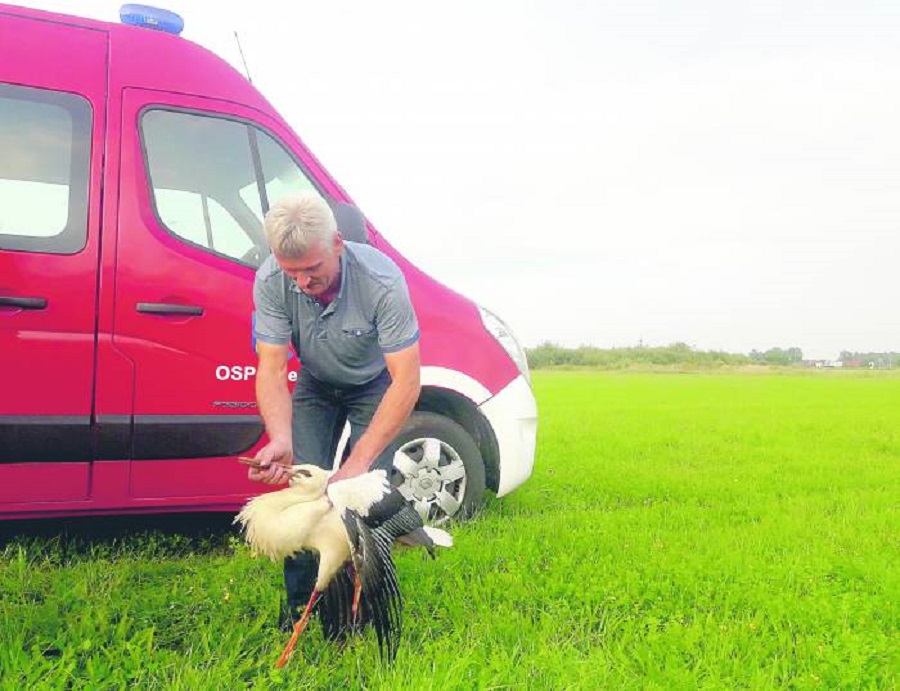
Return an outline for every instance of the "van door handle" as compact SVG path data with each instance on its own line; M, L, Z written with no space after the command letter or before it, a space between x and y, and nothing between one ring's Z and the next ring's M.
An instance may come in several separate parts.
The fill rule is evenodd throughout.
M0 306L9 306L32 310L41 310L47 307L47 298L31 297L0 296Z
M204 310L201 306L162 303L137 303L136 308L137 312L152 314L193 315L200 316L204 314Z

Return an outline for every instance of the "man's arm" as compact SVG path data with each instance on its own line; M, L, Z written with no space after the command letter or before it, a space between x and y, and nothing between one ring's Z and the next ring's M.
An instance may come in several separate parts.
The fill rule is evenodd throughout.
M250 469L248 475L250 479L272 484L287 482L289 475L284 468L291 465L293 460L291 419L292 415L292 404L287 382L288 346L270 344L257 341L258 361L256 380L256 393L258 408L264 421L269 441L256 455L255 460L261 464L260 470Z
M371 464L376 458L394 439L408 418L418 399L420 391L420 365L419 346L417 342L407 348L391 353L385 353L385 359L392 381L385 393L368 428L355 445L350 455L338 471L331 477L330 482L348 478L367 472Z

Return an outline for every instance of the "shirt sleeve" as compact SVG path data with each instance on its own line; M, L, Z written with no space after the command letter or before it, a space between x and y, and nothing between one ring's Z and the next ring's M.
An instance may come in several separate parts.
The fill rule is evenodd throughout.
M379 345L383 353L390 353L405 349L419 340L419 330L417 318L411 302L405 280L401 276L388 285L378 300L376 307L376 321Z
M254 305L253 326L255 338L259 341L275 345L286 345L290 343L292 332L292 327L285 302L283 290L283 283L278 275L265 278L257 275L254 284Z

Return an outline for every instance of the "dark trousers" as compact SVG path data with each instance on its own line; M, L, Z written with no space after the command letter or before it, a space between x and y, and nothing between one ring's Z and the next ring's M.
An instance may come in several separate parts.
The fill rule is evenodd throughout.
M340 387L317 380L305 370L301 368L293 393L292 432L294 464L307 463L330 469L346 422L350 422L350 435L347 448L351 449L368 427L391 381L387 368L374 379L362 385ZM287 595L287 606L292 613L304 607L310 596L315 583L319 557L311 552L302 552L295 556L286 558L284 562L284 578ZM393 457L387 449L371 465L371 469L380 468L390 471Z

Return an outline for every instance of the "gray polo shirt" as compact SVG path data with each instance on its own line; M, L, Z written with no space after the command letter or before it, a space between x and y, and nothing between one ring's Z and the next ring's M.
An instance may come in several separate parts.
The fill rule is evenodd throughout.
M380 251L368 245L345 241L341 261L340 290L332 302L324 308L314 299L302 293L296 283L283 273L274 257L270 255L257 270L254 286L254 329L257 340L271 344L292 344L303 366L318 380L337 385L357 385L370 381L385 368L384 353L396 352L415 343L419 337L418 325L403 275L395 263Z

